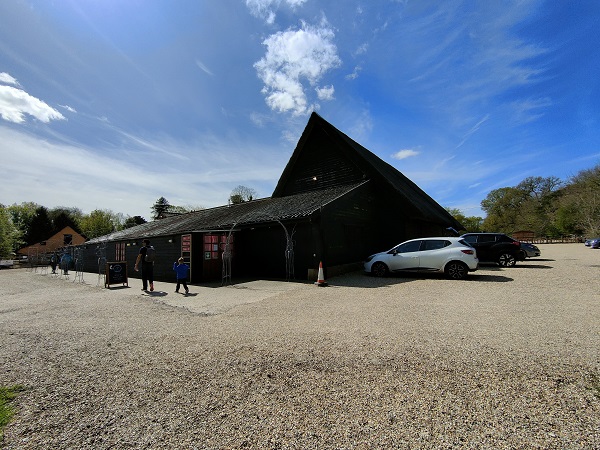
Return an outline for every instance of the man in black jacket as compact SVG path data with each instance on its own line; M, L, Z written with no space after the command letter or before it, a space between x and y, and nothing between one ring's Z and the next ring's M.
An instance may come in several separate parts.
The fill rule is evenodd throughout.
M134 268L135 271L139 271L139 265L141 261L141 268L142 272L141 274L143 286L142 290L146 291L149 283L150 287L150 291L154 291L153 280L154 248L150 245L150 241L148 239L144 239L144 246L142 246L136 260ZM152 256L151 258L147 258L150 253Z

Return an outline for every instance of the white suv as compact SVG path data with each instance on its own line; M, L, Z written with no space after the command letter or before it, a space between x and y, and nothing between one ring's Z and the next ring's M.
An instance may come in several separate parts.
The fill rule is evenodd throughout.
M410 272L442 272L452 279L462 279L466 277L468 272L478 270L478 260L475 249L463 239L456 237L429 237L410 240L402 243L385 252L378 253L368 257L364 264L364 271L375 276L385 276L389 273Z

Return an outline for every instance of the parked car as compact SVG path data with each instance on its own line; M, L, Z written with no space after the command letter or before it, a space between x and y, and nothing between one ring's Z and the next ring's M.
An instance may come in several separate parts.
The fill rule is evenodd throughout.
M588 245L592 248L600 248L600 238L590 239L590 245Z
M541 252L537 246L533 244L524 242L521 242L520 245L525 257L537 257L541 255Z
M463 239L455 237L429 237L406 241L385 252L377 253L368 257L364 263L364 271L375 276L385 276L389 273L410 272L440 272L452 279L462 279L466 277L468 272L478 270L478 261L476 251Z
M521 243L518 241L502 233L466 233L460 237L476 249L479 262L496 263L504 267L511 267L515 265L517 261L521 261L525 259L524 253L521 249Z

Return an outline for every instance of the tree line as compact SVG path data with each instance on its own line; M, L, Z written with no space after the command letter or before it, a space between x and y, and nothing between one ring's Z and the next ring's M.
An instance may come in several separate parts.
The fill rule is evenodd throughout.
M486 213L486 217L466 216L458 209L446 208L463 226L465 232L490 231L511 234L517 231L531 231L538 237L558 238L565 236L600 237L600 164L590 169L584 170L566 181L553 177L528 177L515 186L492 190L481 203L482 210ZM8 256L19 248L43 241L68 226L89 239L101 236L147 222L142 216L127 216L107 210L95 210L85 215L78 207L60 207L49 209L31 201L7 206L0 204L0 256ZM169 215L180 214L203 208L171 205L164 197L160 197L151 207L153 221ZM251 201L257 195L253 189L238 185L230 194L228 201L233 204Z
M0 257L7 257L20 248L35 244L45 240L69 226L75 231L89 239L102 236L148 222L141 216L128 216L108 210L97 209L88 214L84 214L78 207L64 207L48 208L33 202L25 202L8 206L0 204ZM181 214L204 208L200 206L196 207L172 205L166 198L161 196L151 207L151 219L156 220L169 216ZM256 190L240 185L233 189L228 199L229 203L237 204L252 200L256 195Z
M536 237L557 238L566 236L587 237L600 237L600 164L590 169L583 170L566 181L553 177L528 177L515 186L492 190L481 203L482 210L486 213L486 217L465 217L459 209L447 209L469 232L483 231L498 232L509 234L519 231L532 231Z

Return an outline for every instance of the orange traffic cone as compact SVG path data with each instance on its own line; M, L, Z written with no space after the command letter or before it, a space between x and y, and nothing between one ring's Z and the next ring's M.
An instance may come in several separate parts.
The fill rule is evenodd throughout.
M322 287L327 286L327 283L325 282L323 269L322 262L320 262L319 267L318 274L318 278L317 282L315 282L316 285Z

